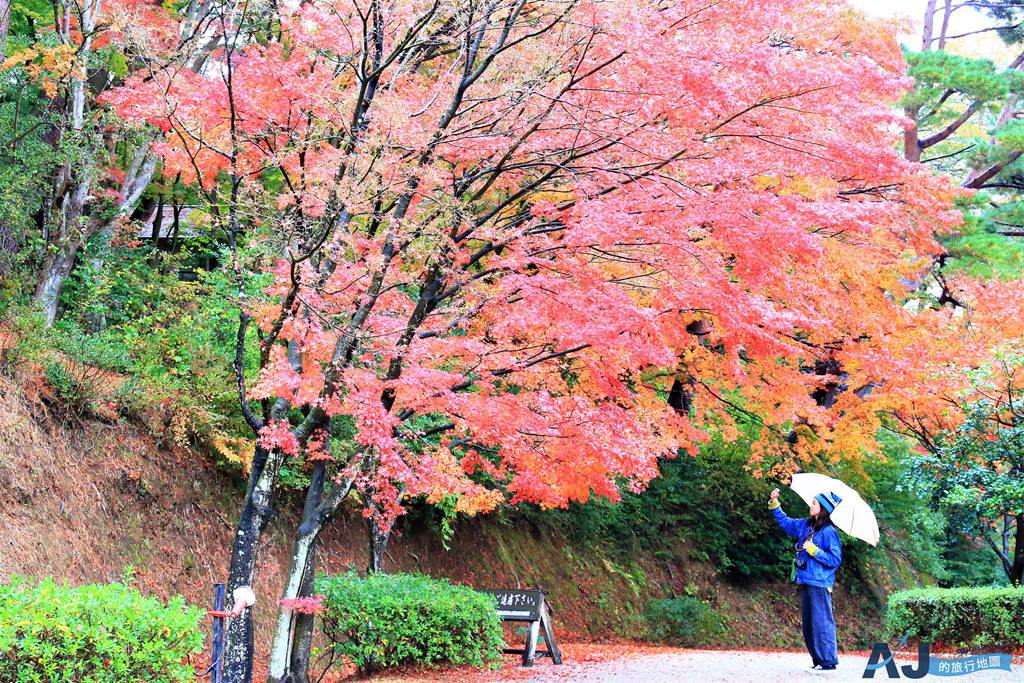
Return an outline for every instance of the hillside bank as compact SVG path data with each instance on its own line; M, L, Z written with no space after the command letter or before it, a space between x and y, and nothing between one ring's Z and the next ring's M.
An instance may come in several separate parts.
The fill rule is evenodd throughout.
M0 376L0 545L0 575L56 576L75 584L113 581L129 573L142 591L159 596L181 594L193 605L209 605L213 583L226 576L235 519L244 484L240 478L214 465L207 453L161 446L144 430L126 421L61 417L52 408L42 384L20 377ZM506 514L459 522L446 551L437 530L414 515L391 540L385 558L385 571L418 571L480 588L540 586L550 591L560 638L608 641L648 637L644 608L652 600L685 595L702 601L720 615L725 629L702 646L732 648L801 647L798 593L786 581L731 583L683 529L656 553L624 553L612 538L581 544L536 521L537 515ZM886 635L881 617L885 585L898 589L915 578L910 570L895 576L880 571L874 591L853 588L845 581L842 569L834 598L841 648L861 650ZM260 549L257 591L260 601L257 638L264 648L269 636L271 610L287 569L288 541L300 508L297 500L284 499ZM354 501L323 536L319 557L321 570L335 572L366 565L367 545L364 521Z

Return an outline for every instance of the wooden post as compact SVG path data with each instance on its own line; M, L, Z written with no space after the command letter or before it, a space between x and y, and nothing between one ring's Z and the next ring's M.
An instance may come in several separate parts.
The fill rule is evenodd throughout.
M528 629L526 643L523 652L523 666L532 666L536 655L536 649L538 637L539 625L539 620L530 622Z
M536 657L550 656L554 664L562 665L562 657L556 641L552 620L544 596L546 592L540 589L527 590L505 589L499 590L482 591L493 595L497 603L498 614L503 621L528 622L525 647L521 649L517 648L506 648L502 651L507 654L522 654L522 666L532 666ZM536 649L542 627L546 650Z
M224 617L214 617L213 622L211 653L211 683L222 683L222 673L224 642ZM215 588L214 611L221 611L225 610L226 586L222 583L217 583Z
M556 642L552 621L545 601L542 605L541 618L539 623L543 626L545 642L547 647L548 652L551 657L554 664L558 665L562 665L562 657Z

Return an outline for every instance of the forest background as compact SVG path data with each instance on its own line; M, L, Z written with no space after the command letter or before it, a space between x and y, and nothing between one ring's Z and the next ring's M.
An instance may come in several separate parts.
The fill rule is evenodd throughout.
M342 557L376 571L414 566L480 584L444 554L484 547L478 572L555 589L567 603L566 622L582 635L763 642L784 637L737 623L788 578L790 547L763 512L768 491L795 469L830 472L857 487L875 506L884 533L879 549L849 542L841 583L868 616L857 643L875 642L886 593L910 585L1020 584L1024 568L1024 470L1018 322L1023 237L1022 6L1014 2L924 2L920 42L901 50L891 36L902 30L841 7L787 1L754 18L746 5L535 3L309 3L287 7L209 2L125 3L4 1L0 6L0 248L7 492L26 515L61 519L69 496L123 497L125 509L163 504L162 520L184 532L197 524L173 504L189 486L232 528L227 547L198 561L190 548L168 548L180 580L169 582L154 569L144 586L200 599L211 578L247 583L272 564L280 580L262 585L287 599L309 597L317 558L336 569ZM277 641L312 629L312 620L284 604L253 644L248 618L233 626L237 667L266 647L273 673ZM125 544L144 565L154 552L141 519L94 564L107 577ZM103 444L96 466L123 470L120 480L90 479L75 443L86 434ZM345 519L344 549L316 548L323 530ZM170 463L217 469L187 483ZM958 32L958 17L969 10L988 23ZM57 488L58 510L30 511ZM400 560L387 550L394 534L409 544ZM8 570L46 572L42 556ZM280 547L260 557L270 527ZM677 34L692 40L689 54L678 51ZM44 450L26 459L21 442Z

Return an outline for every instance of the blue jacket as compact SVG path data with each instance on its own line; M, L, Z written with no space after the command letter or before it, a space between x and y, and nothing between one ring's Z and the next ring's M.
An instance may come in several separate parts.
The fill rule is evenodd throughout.
M813 554L801 549L796 557L806 559L806 568L797 570L796 583L831 588L834 583L835 573L842 560L842 545L837 531L834 526L828 525L814 533L805 518L794 519L787 516L777 505L772 510L773 515L781 528L788 534L796 538L801 545L809 537L818 550L812 549Z

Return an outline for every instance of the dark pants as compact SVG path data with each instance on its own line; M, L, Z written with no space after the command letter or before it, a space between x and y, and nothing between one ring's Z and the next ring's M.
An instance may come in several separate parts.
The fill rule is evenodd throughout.
M812 664L827 667L834 667L838 664L835 623L832 608L832 598L827 588L817 586L801 585L801 602L803 633L805 642L812 659Z

